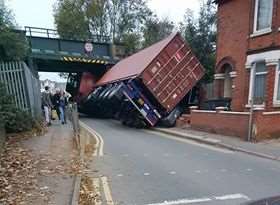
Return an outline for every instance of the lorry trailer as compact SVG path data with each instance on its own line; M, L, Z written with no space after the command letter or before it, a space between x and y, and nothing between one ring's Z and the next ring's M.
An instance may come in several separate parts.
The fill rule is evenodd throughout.
M116 118L122 121L123 124L136 127L149 126L154 126L159 123L167 120L168 127L172 125L183 111L193 100L195 87L204 74L204 69L194 54L189 46L177 32L160 41L120 61L105 73L95 84L93 90L82 103L80 107L82 112L98 117L109 118Z

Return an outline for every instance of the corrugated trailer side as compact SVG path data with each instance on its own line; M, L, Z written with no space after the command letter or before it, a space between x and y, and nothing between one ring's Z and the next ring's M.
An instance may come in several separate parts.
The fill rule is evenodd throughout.
M185 42L182 38L178 32L168 44L158 55L142 73L141 77L144 84L149 90L157 100L168 112L174 109L174 108L186 95L204 75L204 69L193 53L190 48Z

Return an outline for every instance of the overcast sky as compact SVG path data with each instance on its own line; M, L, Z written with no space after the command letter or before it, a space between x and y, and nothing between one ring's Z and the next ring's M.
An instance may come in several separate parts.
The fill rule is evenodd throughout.
M53 11L53 6L56 0L4 0L6 4L9 8L13 10L14 15L17 22L20 27L29 26L48 28L55 28L54 24ZM199 9L200 0L171 0L173 1L165 0L148 0L148 6L161 18L168 17L176 23L182 21L184 14L186 9L191 9L196 13ZM56 74L49 74L45 73L42 75L40 75L42 79L48 78L52 78L52 80L60 80Z

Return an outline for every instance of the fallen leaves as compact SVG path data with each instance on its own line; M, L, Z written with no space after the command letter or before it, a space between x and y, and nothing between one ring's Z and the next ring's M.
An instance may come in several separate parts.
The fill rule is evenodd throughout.
M96 193L98 192L93 185L93 182L91 178L87 176L83 176L81 182L80 192L79 205L92 205L96 204L101 201L100 196Z
M22 141L29 137L21 135L17 137L14 136L9 138L3 152L0 156L0 205L10 205L41 204L51 204L51 198L54 193L51 186L50 188L47 183L52 179L56 184L56 177L62 178L76 175L81 173L85 166L84 164L79 161L79 158L75 152L72 156L63 156L63 154L56 155L52 153L40 152L34 152L34 150L25 149L21 142Z
M36 168L35 160L32 157L29 150L24 149L20 147L19 143L16 143L11 140L6 143L6 147L4 151L0 156L0 203L9 205L16 204L26 204L37 194L35 190L39 189L36 178L38 171ZM47 196L47 192L46 194L45 191L40 192L41 196Z

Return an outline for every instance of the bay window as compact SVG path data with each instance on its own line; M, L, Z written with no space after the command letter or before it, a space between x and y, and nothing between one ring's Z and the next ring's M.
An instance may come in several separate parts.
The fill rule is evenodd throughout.
M250 90L249 99L251 99L252 94L253 96L254 104L257 105L264 105L265 101L266 89L266 79L267 73L265 61L261 62L259 62L255 63L251 71ZM251 86L254 84L254 87ZM254 82L254 83L252 82L253 80Z
M264 32L269 31L271 31L272 18L273 10L273 0L255 0L255 12L254 29L254 33Z

